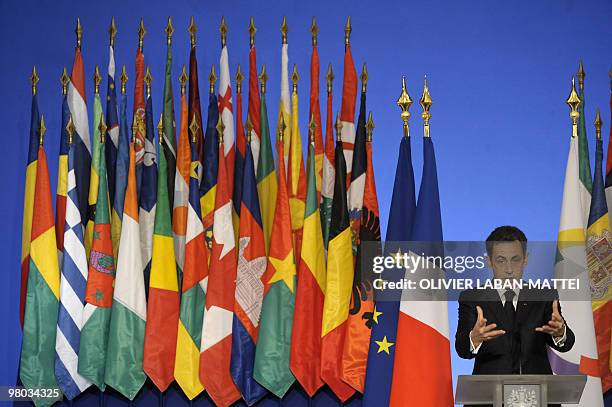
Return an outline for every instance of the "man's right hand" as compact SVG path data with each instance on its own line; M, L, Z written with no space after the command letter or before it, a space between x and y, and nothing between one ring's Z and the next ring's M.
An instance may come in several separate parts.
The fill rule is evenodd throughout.
M477 320L473 328L470 332L470 338L475 348L478 348L481 343L498 337L506 333L504 330L496 330L497 325L493 323L487 325L487 320L483 317L483 312L480 306L476 306L477 314Z

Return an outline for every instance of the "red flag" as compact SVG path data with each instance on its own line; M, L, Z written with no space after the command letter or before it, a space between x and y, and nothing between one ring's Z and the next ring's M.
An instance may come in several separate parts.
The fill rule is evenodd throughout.
M322 182L323 156L324 150L322 134L322 129L321 114L319 100L319 74L320 68L318 50L316 44L316 40L314 40L313 45L311 58L310 75L311 80L310 85L310 99L309 118L313 117L315 125L314 134L315 171L316 179L316 189L319 202L320 201ZM313 26L315 26L313 21Z
M346 185L347 191L350 185L353 156L353 152L355 137L355 128L354 121L356 104L357 86L357 76L350 48L350 44L347 44L345 49L344 64L344 72L342 98L340 117L342 125L341 137L343 145L347 171L347 181Z

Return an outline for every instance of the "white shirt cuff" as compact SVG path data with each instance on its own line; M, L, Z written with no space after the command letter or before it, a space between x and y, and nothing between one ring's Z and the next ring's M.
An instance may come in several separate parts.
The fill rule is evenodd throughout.
M560 347L564 346L566 339L566 331L567 329L565 325L564 326L564 330L563 335L559 338L552 337L553 341L555 345L556 346Z
M476 345L475 347L471 338L471 333L469 334L470 344L470 350L472 354L477 354L479 350L482 345L482 341L476 348ZM565 340L565 336L561 339ZM559 345L557 346L561 346L563 345Z

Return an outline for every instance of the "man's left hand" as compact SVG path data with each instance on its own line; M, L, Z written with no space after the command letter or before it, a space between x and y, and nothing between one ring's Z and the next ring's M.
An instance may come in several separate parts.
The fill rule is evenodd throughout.
M543 332L551 335L555 338L559 338L562 337L565 331L565 323L563 319L560 314L558 307L558 300L554 300L552 306L552 316L550 321L546 324L542 326L534 329L539 332Z

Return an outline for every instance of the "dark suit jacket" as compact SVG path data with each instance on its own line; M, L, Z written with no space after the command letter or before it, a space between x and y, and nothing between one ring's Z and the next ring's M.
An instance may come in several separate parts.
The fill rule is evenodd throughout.
M522 374L548 374L552 373L546 350L547 345L560 352L567 352L573 347L575 340L574 334L566 322L566 339L562 347L555 345L550 334L535 331L535 328L546 324L552 317L552 301L558 298L558 293L554 290L535 290L521 289L518 299L513 333L507 323L498 290L481 290L473 289L462 292L459 298L459 318L456 336L455 347L459 356L466 359L475 358L473 374L512 374L513 351L520 353L520 370ZM477 304L481 307L488 324L495 323L498 329L504 329L507 333L497 338L483 343L475 356L470 350L470 341L469 334L477 319ZM514 349L511 340L513 334L516 338ZM558 310L561 314L561 304Z

